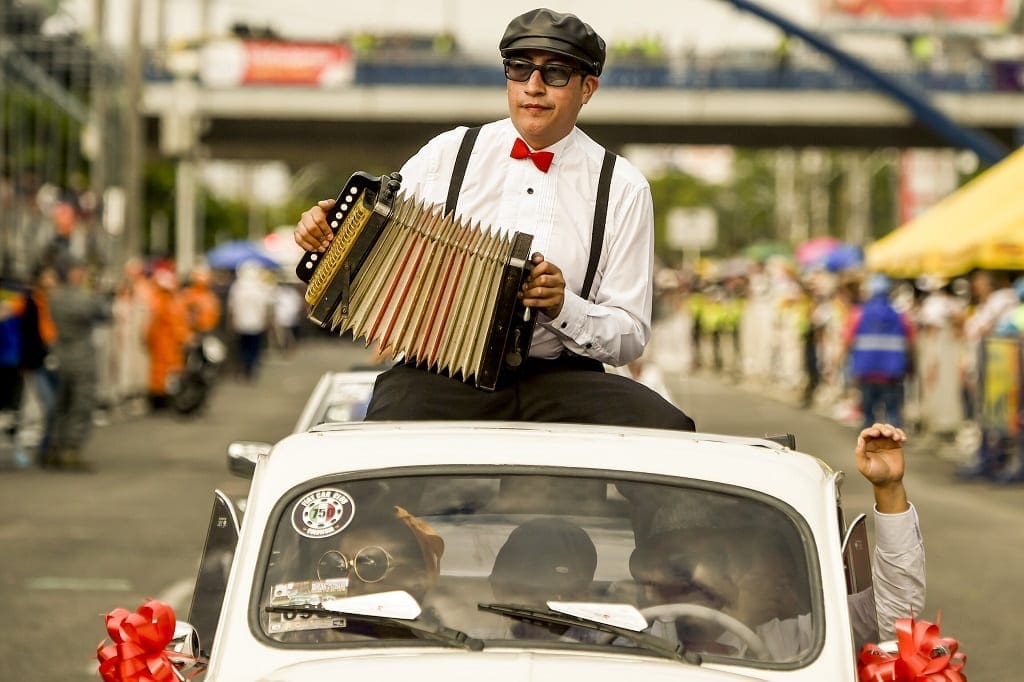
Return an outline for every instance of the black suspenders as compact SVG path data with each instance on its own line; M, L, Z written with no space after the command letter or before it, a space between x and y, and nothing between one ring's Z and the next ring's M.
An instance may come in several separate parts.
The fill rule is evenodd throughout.
M464 179L470 156L481 127L477 126L467 129L458 152L451 179L445 206L445 215L454 213Z
M611 181L613 171L617 156L611 151L606 149L599 178L592 232L591 249L586 273L581 291L581 297L585 300L589 300L590 293L603 246Z
M591 246L587 269L580 295L584 300L588 300L602 251L609 199L611 180L617 155L606 149L599 178L592 231ZM467 129L459 149L453 170L445 207L445 214L453 213L457 205L459 195L464 179L470 156L480 130L478 126Z

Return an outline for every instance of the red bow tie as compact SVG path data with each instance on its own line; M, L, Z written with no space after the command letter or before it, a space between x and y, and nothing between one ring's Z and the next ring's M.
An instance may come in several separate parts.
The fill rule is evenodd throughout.
M531 152L527 144L521 138L517 138L511 151L510 156L515 159L531 159L536 167L546 174L552 162L554 154L548 151L539 151Z

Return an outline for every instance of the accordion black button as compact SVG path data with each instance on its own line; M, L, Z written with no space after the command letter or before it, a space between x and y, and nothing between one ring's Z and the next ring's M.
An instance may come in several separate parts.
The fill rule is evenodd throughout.
M561 323L560 327L563 329L567 327L567 322L562 322L564 323Z

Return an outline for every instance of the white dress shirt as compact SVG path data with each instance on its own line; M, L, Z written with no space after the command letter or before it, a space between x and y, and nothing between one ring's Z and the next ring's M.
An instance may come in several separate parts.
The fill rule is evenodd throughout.
M539 171L529 159L512 159L509 154L518 135L510 118L483 125L468 164L456 212L466 220L508 232L519 231L533 235L533 249L561 270L566 282L565 298L561 313L553 320L540 313L529 355L542 358L556 358L565 348L616 367L640 356L649 338L652 303L653 233L653 204L648 183L639 171L620 156L617 160L611 184L604 242L589 301L579 297L588 264L599 174L605 150L576 127L563 139L545 149L555 154L547 174ZM460 127L436 136L401 168L403 192L435 204L445 204L453 168L466 128Z

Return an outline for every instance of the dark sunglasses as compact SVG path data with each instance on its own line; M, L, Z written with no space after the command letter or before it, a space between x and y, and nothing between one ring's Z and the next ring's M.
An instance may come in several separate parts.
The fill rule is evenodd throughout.
M517 82L525 82L530 79L534 71L540 71L543 82L549 86L556 87L562 87L568 84L574 73L583 71L577 67L556 63L536 64L528 60L519 58L504 58L503 62L507 79Z

